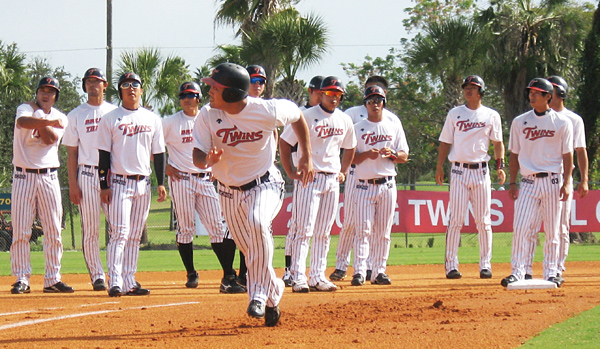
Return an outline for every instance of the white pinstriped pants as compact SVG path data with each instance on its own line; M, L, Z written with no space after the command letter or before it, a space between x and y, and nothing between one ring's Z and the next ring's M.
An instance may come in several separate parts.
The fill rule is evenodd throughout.
M283 201L284 183L279 171L274 166L269 169L269 181L262 183L247 191L242 191L229 188L219 183L218 188L222 210L228 227L237 246L245 256L248 269L248 295L250 300L257 300L264 303L270 308L278 305L283 294L285 286L282 279L277 278L272 264L274 251L274 245L272 233L272 222L279 211Z
M100 235L100 208L108 218L108 206L100 201L100 191L98 170L92 166L86 165L79 165L77 181L78 185L82 192L82 199L79 208L81 216L82 242L82 249L87 268L92 282L98 279L105 280L105 275L100 255L99 237Z
M451 177L449 197L449 210L450 216L449 223L446 234L446 249L445 268L447 273L454 269L458 270L459 263L458 256L458 249L460 241L460 233L464 223L467 212L469 202L471 202L473 209L473 216L477 228L479 241L480 257L479 268L491 270L492 246L491 211L491 181L488 168L469 169L462 166L457 166L452 162L451 171Z
M558 271L559 233L559 229L562 206L560 199L560 189L563 183L562 174L553 174L543 178L537 178L533 176L522 177L517 200L515 202L513 226L514 233L513 237L511 261L512 267L512 275L516 276L518 280L522 280L526 272L527 263L533 259L531 252L536 246L540 219L543 223L546 236L544 248L543 277L546 281L549 277L555 277Z
M13 174L11 211L13 231L13 241L10 249L12 274L16 276L17 280L29 285L29 279L31 275L30 244L31 230L37 210L44 231L43 248L45 264L44 287L49 287L61 281L60 269L63 250L61 235L61 228L62 208L60 187L57 171L44 174L29 173L15 170Z
M175 213L177 218L178 226L176 237L177 243L187 244L192 243L195 232L195 212L197 212L202 223L207 230L211 243L222 243L227 234L227 228L223 216L218 196L210 176L200 178L186 173L180 172L182 178L176 181L169 177L168 180L171 197L173 201Z
M111 178L112 200L109 206L110 239L107 245L107 262L110 287L119 286L125 293L135 287L135 275L139 254L139 247L142 234L149 212L151 196L150 181L148 177L142 180L131 179L112 173Z
M367 268L367 258L370 258L372 271L371 282L381 273L385 273L390 250L391 236L391 230L397 198L397 191L394 178L383 184L371 184L357 180L353 194L355 198L353 211L355 232L354 243L354 272L365 276Z
M356 183L356 179L354 175L354 168L350 168L345 182L344 201L344 220L342 228L339 234L338 243L336 251L336 269L347 271L350 262L351 250L353 246L354 236L354 230L353 219L355 203L356 201L354 195Z
M311 251L309 277L311 287L319 282L327 281L325 274L330 241L330 232L334 222L339 198L339 184L336 174L330 174L316 173L314 181L305 186L298 180L294 180L294 195L290 230L294 236L292 248L292 257L291 274L295 281L304 282L308 280L306 273L306 261L308 256L311 237L313 238Z

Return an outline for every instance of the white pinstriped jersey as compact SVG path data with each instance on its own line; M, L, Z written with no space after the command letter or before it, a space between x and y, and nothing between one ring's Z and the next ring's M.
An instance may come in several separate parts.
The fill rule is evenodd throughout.
M294 103L288 100L278 99L266 100L255 98L246 98L247 103L244 109L238 114L230 114L224 111L206 106L202 108L193 129L193 147L207 153L214 145L218 150L223 148L224 154L220 161L212 167L213 175L222 183L229 186L238 186L243 185L265 174L273 164L275 159L273 129L298 121L300 117L300 110Z
M520 115L513 120L511 127L509 146L509 151L518 155L521 176L527 176L542 172L559 173L563 173L563 160L562 155L568 153L573 152L573 126L569 119L559 114L550 108L543 116L537 116L533 110Z
M336 108L332 114L326 112L319 106L315 106L304 111L304 115L309 129L309 137L311 142L313 166L316 172L324 172L337 173L341 171L340 152L341 149L351 149L356 147L356 139L353 126L352 121L347 115L340 110ZM293 146L297 144L298 140L296 135L292 128L286 128L280 137L289 144ZM303 154L300 148L293 157L295 167L299 166L297 161Z
M359 122L368 118L368 112L366 107L364 104L349 108L344 112L351 118L353 123L356 124ZM387 109L384 108L382 114L384 120L388 119L394 122L400 122L400 119L393 113Z
M368 151L372 149L381 149L387 147L395 151L403 151L408 154L409 150L404 131L399 124L386 119L379 122L373 122L366 119L359 122L354 126L357 140L356 152L360 153ZM395 163L388 158L384 158L380 156L375 159L367 159L356 166L355 171L356 178L361 179L370 179L396 175L396 168Z
M98 166L98 149L95 147L97 135L98 125L101 119L104 115L117 108L117 107L107 102L103 102L100 106L93 106L87 103L83 103L71 111L67 116L69 124L65 131L62 142L63 146L78 147L78 164L83 165Z
M557 113L570 119L573 125L573 148L586 148L586 144L584 124L583 119L579 115L568 109L564 108L563 110Z
M169 154L168 163L180 171L188 173L193 173L210 172L210 168L202 170L196 167L193 163L193 136L192 134L195 121L199 114L193 117L186 115L183 111L179 111L171 116L167 117L162 120L163 126L163 132L165 141Z
M149 176L151 172L150 164L151 154L165 153L165 147L162 129L162 124L159 116L147 109L141 107L136 110L128 110L121 106L103 117L98 126L98 141L97 148L111 153L111 170L113 174L130 175L142 175Z
M58 147L61 139L64 133L64 129L58 128L53 128L54 132L59 136L59 140L55 143L48 145L44 144L41 139L39 133L36 129L29 129L21 128L15 124L14 132L13 151L13 164L18 167L34 169L49 168L54 168L60 166L58 151ZM34 113L32 107L28 104L22 104L17 109L15 122L19 117L33 117L52 120L58 119L62 119L64 127L68 127L68 119L63 113L52 107L50 114L45 114L43 110L39 109Z
M490 140L498 142L503 140L500 116L496 111L483 105L475 110L470 109L465 105L461 105L450 110L439 138L441 142L447 143L452 145L451 149L448 156L448 160L452 162L464 162L468 163L487 162L490 158L488 152Z

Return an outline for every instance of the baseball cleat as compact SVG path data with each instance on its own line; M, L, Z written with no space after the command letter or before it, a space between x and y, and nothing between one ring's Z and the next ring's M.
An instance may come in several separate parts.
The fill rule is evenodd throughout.
M112 286L108 291L109 298L110 297L119 297L122 295L122 291L120 287L118 286Z
M43 290L44 293L73 293L74 289L71 287L67 285L62 282L59 282L49 287L45 287Z
M237 279L236 275L227 275L222 279L220 287L220 293L227 293L231 294L240 293L246 293L247 291L244 287L238 284L236 280Z
M300 281L296 282L293 282L292 289L293 292L300 293L307 293L309 292L309 288L308 284L304 281Z
M564 279L561 274L556 274L558 275L554 278L560 283L559 287L562 286L563 282L564 284Z
M12 285L11 293L13 294L17 294L30 293L30 286L24 283L24 282L19 281Z
M446 278L449 279L458 279L462 278L462 275L458 270L454 269L452 270L446 274Z
M329 281L319 281L314 285L310 286L311 291L328 292L332 292L337 291L337 286L331 282Z
M139 287L134 287L134 288L125 293L125 295L130 296L138 296L149 295L151 290L143 288Z
M353 276L353 280L352 278L351 285L354 286L360 286L364 285L365 281L364 277L360 274L358 273L354 275Z
M381 274L378 274L374 281L371 281L371 284L384 285L389 285L392 283L388 276L384 273L379 273Z
M365 279L367 280L371 280L372 274L372 270L367 270L366 273Z
M198 278L199 280L198 274L197 272L187 273L187 281L185 285L188 288L196 288L198 285Z
M293 283L293 281L291 273L289 270L289 268L285 268L285 271L283 276L282 279L283 280L286 287L292 287Z
M501 280L501 285L507 288L508 284L513 283L518 281L517 277L513 275L511 275Z
M93 290L96 291L103 291L107 290L107 286L104 279L98 279L94 281L93 286Z
M346 271L339 269L335 269L333 273L330 275L329 279L332 281L343 281L347 275L346 272Z
M561 286L564 281L565 280L561 278L560 275L555 276L557 277L551 277L546 280L554 283L558 286L556 287L561 287Z
M237 276L236 282L241 286L247 289L247 275L241 275Z
M492 278L492 272L488 269L482 269L480 272L480 278L483 279L487 279Z
M279 321L281 315L280 310L278 306L274 306L276 307L266 307L265 316L265 326L269 327L273 327L277 325Z
M257 300L252 300L249 305L247 310L247 314L252 317L257 318L261 318L265 317L265 305L261 302Z

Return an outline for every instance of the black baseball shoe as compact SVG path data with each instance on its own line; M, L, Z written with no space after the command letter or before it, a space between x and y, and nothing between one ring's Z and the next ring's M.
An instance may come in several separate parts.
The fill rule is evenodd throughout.
M247 311L248 315L255 318L261 318L265 317L265 305L261 302L257 300L252 300L249 305Z
M456 269L454 269L452 270L446 274L446 278L449 279L458 279L462 278L462 274Z
M24 282L19 281L12 285L11 293L13 294L17 294L30 293L30 286L24 283Z
M98 279L93 282L93 290L96 291L103 291L107 290L107 286L104 280L102 279Z
M151 290L140 287L135 287L125 293L126 296L138 296L149 295L150 293L150 291Z
M187 281L185 285L188 288L197 288L198 286L198 274L197 272L187 273Z
M379 273L373 282L372 280L371 283L371 284L382 285L391 285L391 279L384 273Z
M241 286L247 289L247 275L241 275L237 276L236 282Z
M43 290L44 293L73 293L74 289L71 287L62 282L59 282L49 287L45 287Z
M118 286L112 286L108 291L109 298L110 297L121 297L122 293L122 291L120 287Z
M358 273L354 275L353 276L353 280L352 278L351 285L354 286L360 286L364 285L365 281L364 277L359 273Z
M546 280L554 283L557 285L557 287L561 287L562 283L558 277L550 277Z
M511 275L501 280L501 285L507 288L508 284L513 283L518 281L517 277L513 275Z
M372 274L372 270L367 270L365 278L367 280L371 280Z
M238 284L236 280L237 278L235 274L231 275L227 275L224 277L222 279L220 287L220 293L231 293L229 294L238 293L246 293L247 291L244 287ZM263 311L264 313L264 308Z
M482 269L480 272L480 278L483 279L488 279L492 278L492 272L488 269Z
M524 279L526 280L530 280L532 279L532 275L530 274L525 274Z
M343 281L347 275L346 271L339 269L335 269L333 273L329 276L329 279L332 281Z
M558 283L559 281L559 288L564 283L564 279L560 273L555 277L555 278Z
M266 307L265 316L265 325L268 327L273 327L277 325L279 321L280 317L280 310L278 306L274 306L276 307Z

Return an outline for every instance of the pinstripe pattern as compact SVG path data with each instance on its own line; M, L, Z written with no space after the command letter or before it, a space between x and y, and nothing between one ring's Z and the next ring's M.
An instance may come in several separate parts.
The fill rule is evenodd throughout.
M284 284L282 280L277 278L272 265L274 246L271 227L272 221L279 211L283 201L283 180L278 170L273 166L269 171L270 175L269 180L247 191L231 189L219 183L218 188L222 210L229 229L236 244L245 256L248 269L248 291L249 299L261 301L269 307L277 306L284 292Z
M81 216L82 242L82 248L85 262L92 282L98 279L105 280L105 275L100 255L99 237L100 233L99 229L100 225L100 207L107 217L108 210L107 205L101 203L98 171L89 166L79 165L77 181L79 187L82 193L82 199L79 208Z
M109 220L111 227L110 240L107 246L107 261L110 287L118 286L127 291L135 287L135 279L134 275L137 269L137 264L139 253L139 246L144 227L149 213L151 195L150 194L150 182L149 178L140 181L113 174L111 178L112 200L109 206Z
M44 231L43 248L45 264L44 287L49 287L61 281L60 269L63 250L61 235L61 227L62 209L60 187L56 171L45 174L37 174L18 171L14 170L13 176L11 213L13 229L13 241L11 247L11 262L12 274L16 276L17 280L29 285L29 279L31 275L30 246L31 228L37 211Z
M347 271L348 267L350 263L351 251L355 234L354 233L354 227L352 219L354 212L355 200L354 195L356 183L355 184L356 179L354 175L354 168L350 168L345 182L344 201L344 220L342 228L339 234L339 238L336 253L336 269Z
M309 280L309 286L313 286L317 283L328 281L325 275L330 241L330 232L335 220L335 215L339 198L339 183L335 174L327 174L317 173L313 182L304 186L298 180L294 180L294 195L290 230L294 235L294 240L292 246L292 264L290 270L294 281L304 282L308 280L305 272L311 237L312 239L312 247L310 261Z
M209 177L199 178L186 173L181 173L182 179L175 181L169 177L168 181L175 212L177 217L178 227L176 238L176 242L185 244L192 243L195 232L195 217L194 212L198 213L200 220L207 230L211 243L222 243L227 233L227 228L224 221L218 197L212 181Z
M354 210L353 208L355 230L354 247L355 254L354 259L354 274L358 273L365 276L367 268L367 258L371 259L371 267L372 272L371 281L374 281L378 274L385 273L389 254L394 211L397 199L397 190L395 184L395 179L383 184L371 184L357 181L355 186L354 197Z
M512 247L512 274L520 280L524 278L528 261L532 260L531 249L535 247L540 220L544 223L544 230L546 235L543 266L544 270L543 279L555 277L558 271L559 235L560 214L562 209L562 203L560 199L560 188L563 182L562 175L555 174L544 178L536 178L532 176L526 176L522 178L518 196L515 202L515 216L513 222L514 233Z
M473 211L472 211L478 232L480 253L480 259L479 266L480 270L487 269L491 271L492 243L491 214L491 182L488 168L471 169L453 165L452 163L450 192L449 195L449 205L450 219L446 234L446 257L445 262L446 274L452 270L458 270L459 263L458 256L458 250L460 239L460 233L464 223L467 212L469 202L471 202Z

